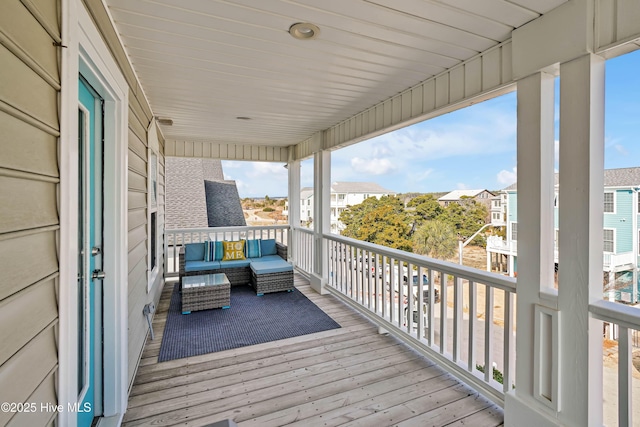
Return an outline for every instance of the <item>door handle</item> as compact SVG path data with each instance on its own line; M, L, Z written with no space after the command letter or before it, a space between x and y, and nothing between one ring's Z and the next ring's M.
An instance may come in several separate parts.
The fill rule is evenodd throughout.
M104 271L96 269L96 270L93 271L91 276L92 280L97 280L95 279L102 280L106 277L104 276L106 276Z

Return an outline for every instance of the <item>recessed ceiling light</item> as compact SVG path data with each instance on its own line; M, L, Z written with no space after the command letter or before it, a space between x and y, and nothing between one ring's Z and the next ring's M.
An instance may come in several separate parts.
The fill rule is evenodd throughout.
M171 126L173 125L173 120L169 118L162 118L156 117L157 124L158 123L162 125Z
M236 117L236 119L241 120L251 120L251 118L250 117L242 116L238 116L240 117Z
M291 36L297 39L303 40L307 40L312 39L318 36L320 32L319 27L313 24L309 23L295 23L289 28L289 32Z

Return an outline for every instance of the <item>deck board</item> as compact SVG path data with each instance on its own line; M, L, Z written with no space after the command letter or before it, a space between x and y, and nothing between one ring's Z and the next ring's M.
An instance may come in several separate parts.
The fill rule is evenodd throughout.
M503 424L503 411L432 362L390 336L378 334L376 327L359 314L330 295L320 295L314 292L303 277L295 274L295 286L339 324L342 328L283 340L159 363L157 359L173 284L168 283L163 291L153 323L156 340L147 342L130 396L123 426L154 425L173 425L202 426L225 419L232 419L240 426L268 426L295 425L314 426L347 425L354 426L417 425L466 425L495 426Z

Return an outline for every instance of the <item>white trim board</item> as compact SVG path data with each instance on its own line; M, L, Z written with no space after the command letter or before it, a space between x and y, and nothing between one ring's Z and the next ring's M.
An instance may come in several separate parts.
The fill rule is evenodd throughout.
M81 0L62 0L63 31L62 68L60 158L61 179L60 184L60 323L59 353L60 373L58 385L58 403L66 407L77 400L77 294L75 287L77 272L76 258L77 248L77 173L78 137L77 133L78 77L80 72L105 100L105 149L104 261L106 277L104 281L104 318L110 320L104 323L104 415L121 421L126 409L128 384L127 285L127 192L128 142L127 137L128 85ZM58 424L73 427L77 422L76 414L63 411L59 415Z

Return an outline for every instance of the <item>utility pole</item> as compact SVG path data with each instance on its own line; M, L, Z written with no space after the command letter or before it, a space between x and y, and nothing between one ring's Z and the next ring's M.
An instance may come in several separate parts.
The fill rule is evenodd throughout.
M487 227L493 225L490 223L484 225L476 232L469 238L463 242L463 240L459 238L459 264L463 266L463 248L469 244L479 233Z

